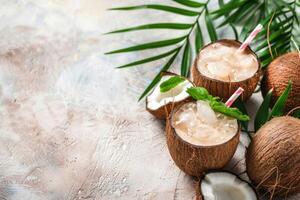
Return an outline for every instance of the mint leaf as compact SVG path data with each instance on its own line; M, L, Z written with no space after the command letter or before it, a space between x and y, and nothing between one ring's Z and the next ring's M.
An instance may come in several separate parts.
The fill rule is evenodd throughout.
M187 89L187 93L195 99L198 100L211 100L212 97L206 89L202 87L191 87Z
M180 76L174 76L172 77L160 84L160 92L163 93L167 92L172 89L174 88L181 83L185 81L185 78L184 78Z
M210 102L210 106L211 106L213 110L223 114L237 119L237 120L244 121L248 121L250 120L249 116L242 113L239 109L235 108L231 108L226 106L224 103L216 101L212 101L214 102Z
M210 105L213 110L220 113L224 114L224 115L232 117L237 119L241 121L249 121L249 116L242 113L239 109L235 108L233 108L227 107L223 102L222 103L218 97L214 97L211 95L209 93L205 88L201 87L192 87L187 89L187 93L191 95L190 96L196 100L203 100L209 102Z

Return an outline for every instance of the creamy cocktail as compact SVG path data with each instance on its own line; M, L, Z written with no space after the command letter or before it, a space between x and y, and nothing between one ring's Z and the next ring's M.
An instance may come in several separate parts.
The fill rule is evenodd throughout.
M248 47L242 50L240 50L241 43L234 40L223 39L205 46L200 52L192 68L192 76L194 83L198 86L205 87L212 95L217 96L226 101L235 90L240 87L244 88L246 90L241 97L244 102L251 96L255 89L260 78L260 63L255 53Z
M259 65L256 56L252 53L248 51L240 51L237 46L232 45L225 43L215 43L210 45L205 48L200 52L198 61L197 62L197 67L200 73L210 78L228 82L235 82L242 81L251 77L255 74L258 69Z
M209 105L207 101L199 101L187 103L180 107L173 115L172 120L172 124L178 136L183 140L194 145L209 146L221 144L226 142L232 138L237 134L238 128L238 123L236 119L226 116L220 113L216 113Z

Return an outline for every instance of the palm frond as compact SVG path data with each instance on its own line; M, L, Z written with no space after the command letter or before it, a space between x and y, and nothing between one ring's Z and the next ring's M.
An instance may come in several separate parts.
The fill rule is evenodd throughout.
M106 33L106 34L119 33L134 31L144 30L155 29L177 29L175 30L190 29L193 25L194 24L176 23L156 23L154 24L149 24L141 25L133 27L117 30Z
M165 53L163 53L159 55L151 57L144 59L143 59L129 63L118 67L116 68L124 68L131 67L144 64L147 63L161 59L171 55L176 52L180 50L180 47L179 47Z
M179 4L194 8L198 8L204 6L205 4L206 3L195 2L197 1L185 0L172 0L175 2L179 3Z
M153 42L142 44L134 46L121 49L105 53L108 54L124 53L127 52L138 51L150 49L162 47L164 47L180 43L181 42L186 38L186 36L182 36L177 38L165 40Z
M202 35L202 31L201 31L199 23L198 22L196 26L195 37L195 49L197 55L202 47L203 47L204 43L203 37Z
M188 76L192 58L194 51L197 55L200 49L205 45L203 34L206 30L209 37L209 41L216 41L218 38L218 29L225 26L230 26L234 33L236 39L243 41L258 23L263 24L264 30L256 37L251 46L258 55L264 68L276 57L291 50L296 46L291 44L293 40L297 46L300 46L300 29L293 27L300 21L296 11L296 7L300 6L300 0L278 0L274 1L256 0L230 0L225 3L224 0L218 0L219 4L219 8L214 10L210 10L207 5L212 0L207 0L206 3L202 3L197 0L171 0L179 5L173 6L157 4L149 4L133 6L114 8L109 10L127 11L134 10L143 10L147 9L166 12L196 19L193 23L169 22L150 23L121 29L110 32L107 34L118 33L123 33L135 31L157 29L182 30L187 30L186 34L180 37L146 43L116 50L106 53L109 54L123 53L161 48L169 46L174 46L172 50L150 57L139 60L120 66L119 68L131 67L162 59L170 56L169 60L162 68L160 72L168 70L178 56L179 52L183 52L181 59L181 75ZM160 73L158 73L142 94L140 99L144 97L155 85L160 79ZM200 27L200 21L206 25L203 31ZM241 26L241 31L237 31L237 26ZM195 39L191 40L193 35L195 35Z
M171 6L161 5L153 4L149 4L147 5L132 6L128 7L121 7L109 9L110 10L117 10L122 11L135 10L150 9L163 11L172 13L181 15L193 17L193 16L197 16L199 13L192 10L189 10L175 7Z
M256 41L259 41L257 45L254 48L260 59L262 63L263 68L267 66L272 60L274 58L288 52L292 49L292 39L294 38L293 31L293 27L296 22L297 24L297 15L293 15L296 8L296 3L290 5L294 7L292 11L289 7L284 7L282 6L275 11L274 13L270 13L262 23L265 27L269 25L270 32L268 36L268 30L263 31L256 39ZM273 19L271 22L272 17L273 15Z
M191 49L189 40L188 38L184 49L182 61L181 66L181 74L182 76L186 76L187 77L189 73L189 71L191 64Z
M211 18L207 9L206 7L205 14L205 19L207 30L209 34L210 40L213 42L217 40L218 40L218 38L215 27L214 26Z

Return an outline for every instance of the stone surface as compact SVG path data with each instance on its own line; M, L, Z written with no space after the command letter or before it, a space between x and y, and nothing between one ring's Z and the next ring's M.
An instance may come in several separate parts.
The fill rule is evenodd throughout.
M14 0L0 0L0 117L0 200L26 200L129 199L194 199L194 181L178 169L174 164L168 152L164 134L164 123L156 120L144 110L144 101L137 102L138 96L161 66L160 61L147 66L117 71L116 66L154 53L154 51L112 56L105 56L105 52L131 44L169 37L178 34L168 31L152 31L156 34L139 34L140 32L109 36L102 34L113 29L153 21L175 21L188 19L168 14L137 11L131 14L122 12L107 12L108 7L145 2L141 0ZM237 153L227 168L238 173L244 171L244 147L249 141L244 133ZM254 112L261 97L258 95L247 103Z

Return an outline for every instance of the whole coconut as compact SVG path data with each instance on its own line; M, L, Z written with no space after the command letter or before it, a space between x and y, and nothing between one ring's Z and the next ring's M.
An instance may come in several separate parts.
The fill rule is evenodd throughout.
M274 60L267 68L262 83L262 87L261 85L263 96L273 87L273 95L271 103L274 105L276 101L283 92L288 83L290 79L293 83L292 89L290 93L285 107L286 111L290 110L295 107L300 105L300 54L297 52L290 52L279 57Z
M254 184L260 189L266 190L278 196L284 196L294 194L300 192L300 120L289 116L279 117L274 118L268 122L261 128L259 130L254 137L247 150L246 159L247 173Z

